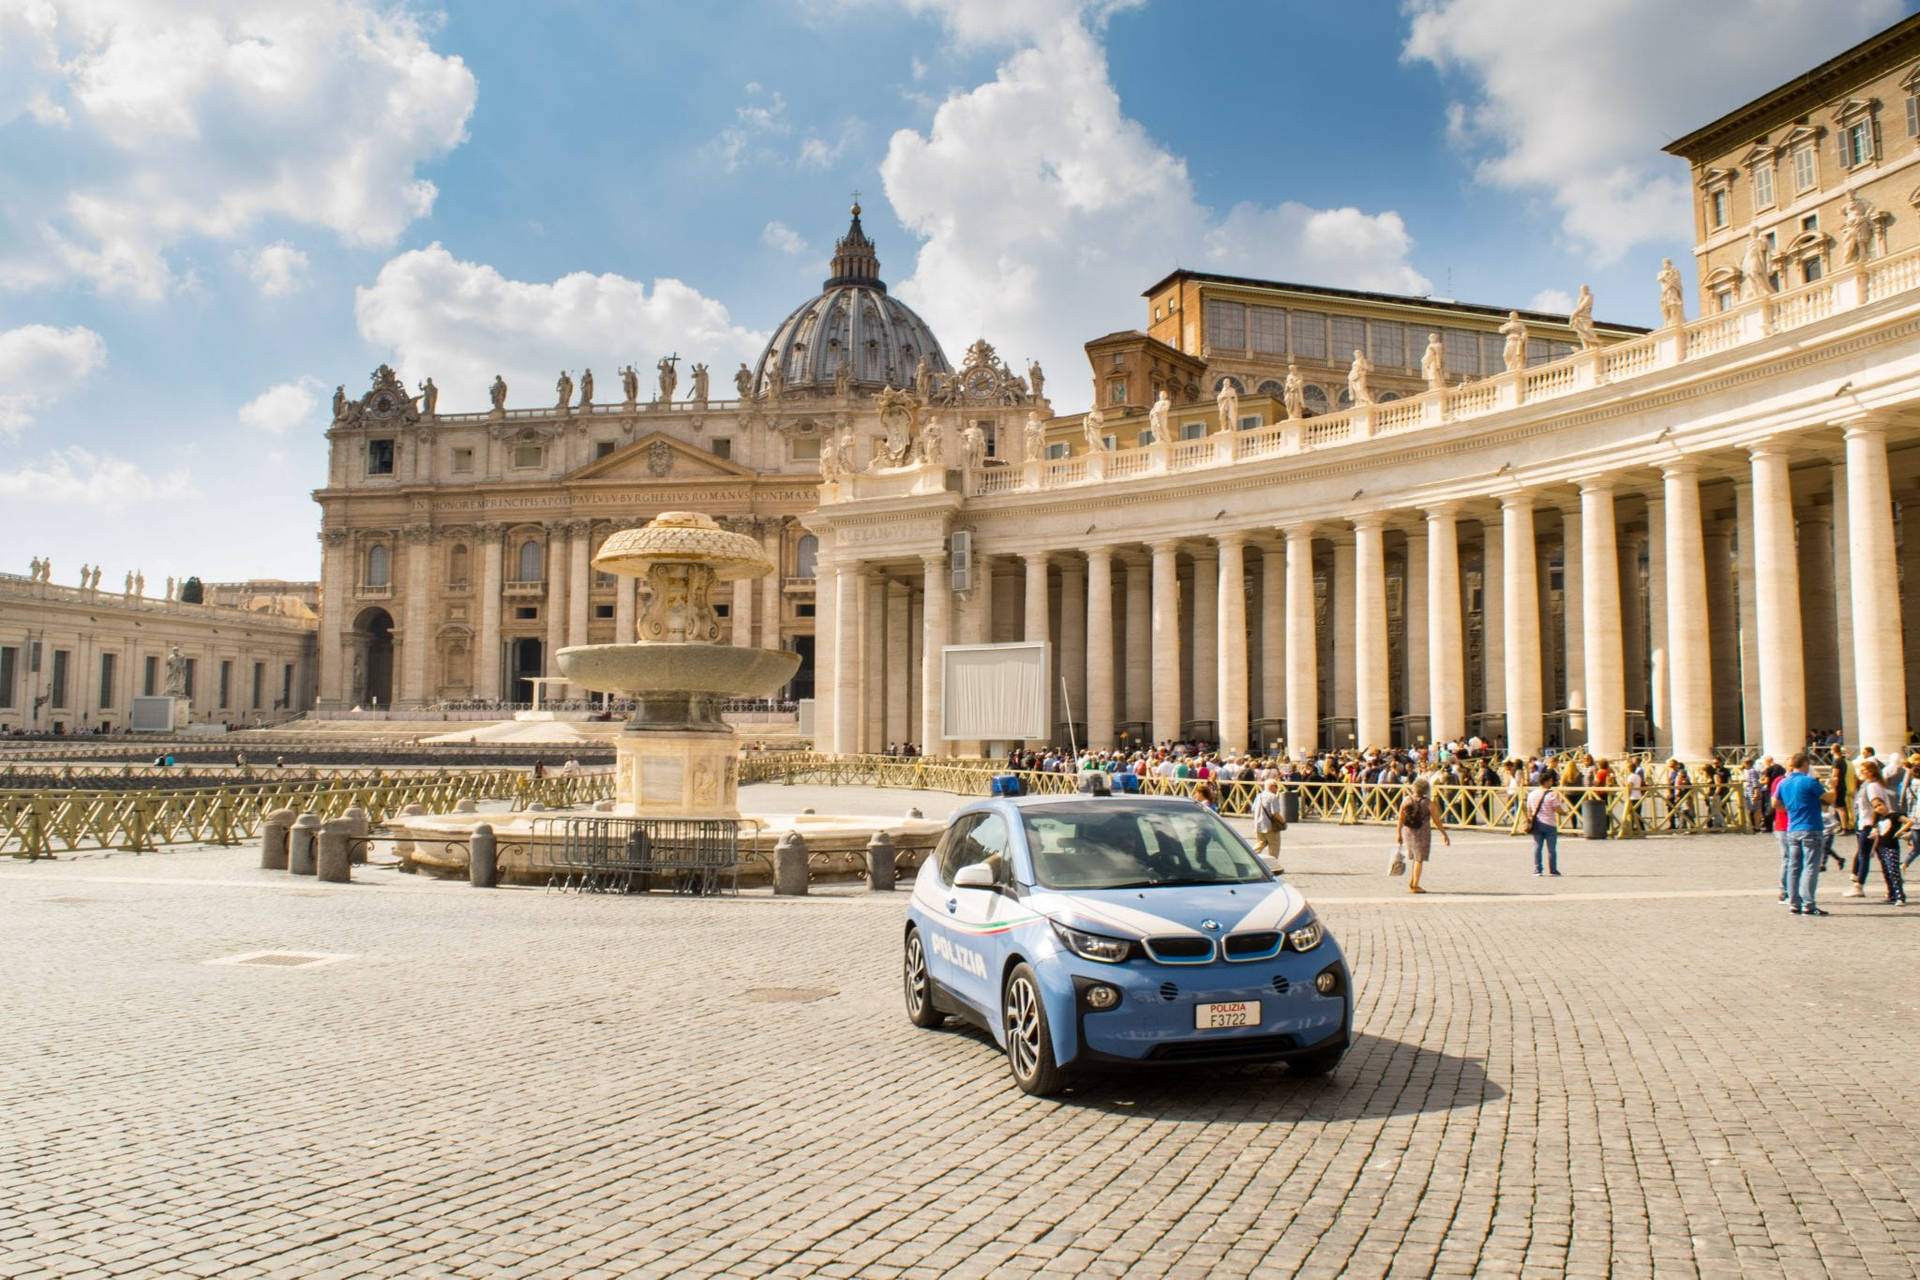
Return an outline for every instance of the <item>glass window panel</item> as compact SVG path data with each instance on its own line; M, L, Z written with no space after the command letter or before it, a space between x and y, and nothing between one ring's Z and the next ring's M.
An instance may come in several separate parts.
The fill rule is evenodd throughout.
M1797 149L1793 154L1794 173L1797 190L1804 191L1815 186L1816 174L1815 156L1812 147L1805 146Z
M1338 316L1332 316L1331 321L1331 360L1342 365L1349 363L1355 350L1365 350L1367 343L1365 321L1357 318Z
M1286 351L1287 311L1282 308L1263 306L1251 306L1250 311L1251 346L1254 353L1266 355L1284 355Z
M1368 325L1370 359L1378 366L1407 367L1407 328L1402 323L1371 321Z
M1538 338L1529 338L1527 345L1527 364L1531 366L1548 362L1552 357L1549 340Z
M1444 365L1446 373L1478 376L1481 372L1479 353L1479 336L1471 331L1450 328L1443 331Z
M1772 164L1768 162L1756 166L1753 171L1753 182L1754 200L1756 208L1764 208L1772 206L1775 200Z
M1503 336L1497 333L1484 333L1479 335L1481 351L1481 363L1483 371L1489 375L1504 372L1505 368L1504 350L1505 340Z
M1320 313L1294 311L1292 315L1292 353L1301 359L1325 360L1327 348L1326 316Z
M1303 389L1303 400L1306 411L1310 414L1320 414L1328 411L1329 405L1327 394L1323 388L1317 385L1309 384Z
M1207 343L1215 350L1245 351L1246 347L1246 306L1240 303L1210 300L1206 302L1205 315L1207 330Z

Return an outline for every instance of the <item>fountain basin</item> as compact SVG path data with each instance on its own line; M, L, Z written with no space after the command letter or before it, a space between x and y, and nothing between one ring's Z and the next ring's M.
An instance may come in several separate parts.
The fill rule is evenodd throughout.
M572 682L592 691L631 695L643 699L650 695L701 695L712 698L769 697L785 685L799 667L801 655L790 651L696 643L646 643L574 646L557 650L559 670Z

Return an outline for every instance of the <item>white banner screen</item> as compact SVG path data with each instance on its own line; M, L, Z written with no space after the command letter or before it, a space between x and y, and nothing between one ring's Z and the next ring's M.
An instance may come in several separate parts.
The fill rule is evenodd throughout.
M944 738L1001 741L1020 739L1051 739L1049 646L1041 642L991 645L949 646L943 650L942 734Z

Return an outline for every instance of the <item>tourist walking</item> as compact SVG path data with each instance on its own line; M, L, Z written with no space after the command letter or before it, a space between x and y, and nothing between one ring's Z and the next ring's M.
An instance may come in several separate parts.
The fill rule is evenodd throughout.
M1431 835L1436 832L1450 848L1450 837L1438 812L1430 801L1430 787L1427 779L1416 779L1412 784L1412 795L1400 806L1396 837L1396 847L1404 850L1410 866L1409 891L1413 893L1426 893L1419 883L1424 866L1429 857Z
M1892 793L1887 788L1880 763L1874 759L1863 759L1855 766L1860 785L1855 794L1854 814L1857 828L1857 851L1853 868L1853 882L1843 896L1862 897L1872 861L1878 860L1887 894L1885 901L1892 905L1905 905L1903 878L1898 855L1899 822Z
M1546 852L1545 873L1557 877L1561 875L1557 865L1557 820L1565 808L1565 803L1557 789L1550 786L1544 781L1529 791L1526 798L1526 812L1529 831L1533 840L1534 876L1543 876L1542 851Z
M1273 859L1273 872L1278 873L1284 869L1278 864L1281 844L1281 835L1287 824L1284 808L1284 800L1279 781L1275 778L1269 778L1254 800L1252 811L1257 847L1257 851Z
M1788 842L1793 854L1792 894L1789 905L1793 915L1824 916L1830 914L1816 905L1817 884L1824 857L1822 850L1824 831L1822 806L1835 800L1835 793L1825 788L1810 775L1810 756L1803 750L1792 757L1790 770L1777 787L1776 800L1786 813Z

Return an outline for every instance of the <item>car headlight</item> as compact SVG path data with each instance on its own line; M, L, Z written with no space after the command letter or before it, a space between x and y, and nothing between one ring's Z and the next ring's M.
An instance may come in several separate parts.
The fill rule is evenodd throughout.
M1132 953L1134 945L1131 941L1104 936L1072 928L1055 921L1052 926L1057 935L1070 952L1082 958L1103 963L1119 963L1125 961Z
M1302 952L1308 951L1318 946L1324 938L1324 929L1314 914L1308 910L1286 931L1287 944L1294 950Z

